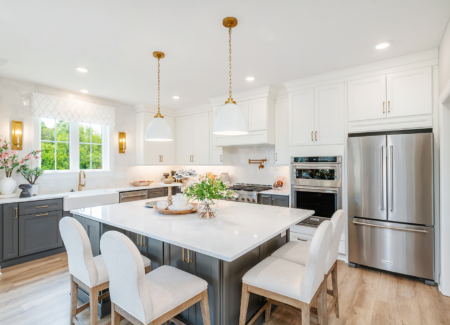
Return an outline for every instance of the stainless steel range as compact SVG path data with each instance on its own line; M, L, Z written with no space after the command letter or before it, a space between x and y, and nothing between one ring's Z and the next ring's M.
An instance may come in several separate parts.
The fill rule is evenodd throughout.
M259 192L272 189L272 187L267 185L253 184L238 183L229 188L235 191L234 192L239 195L235 198L226 199L231 201L231 200L240 202L253 203L257 204L258 202L258 198L257 196L258 192Z

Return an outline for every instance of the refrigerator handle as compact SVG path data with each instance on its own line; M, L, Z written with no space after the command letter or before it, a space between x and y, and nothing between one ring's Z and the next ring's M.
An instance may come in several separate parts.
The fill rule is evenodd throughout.
M384 170L384 146L381 146L380 149L380 155L381 175L380 179L381 197L381 206L380 210L383 211L384 209L384 176L383 178Z
M393 163L393 145L390 145L390 183L391 187L390 196L391 200L390 201L390 211L393 212L394 210L394 201L393 203L394 197L394 193L393 195L394 189L394 182Z

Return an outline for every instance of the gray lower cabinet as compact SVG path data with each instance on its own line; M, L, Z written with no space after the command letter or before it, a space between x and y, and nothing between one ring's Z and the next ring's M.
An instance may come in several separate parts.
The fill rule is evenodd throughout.
M4 206L0 205L0 262L3 261L3 207Z
M100 247L101 229L101 225L100 223L90 219L86 219L86 227L85 229L90 241L93 255L94 257L98 255L100 255Z
M19 215L19 256L23 256L48 250L64 246L63 245L59 229L59 222L62 218L62 210L54 211L43 213L38 213L26 215Z
M158 197L167 196L168 194L168 189L166 188L156 188L154 189L148 189L148 198L154 198Z
M7 259L17 258L19 255L19 234L18 203L3 204L3 230L2 228L3 236L3 260L9 260Z
M259 194L258 197L258 202L259 204L268 205L272 205L272 196L268 194Z
M260 193L262 194L258 194L258 203L261 204L266 205L270 205L282 207L289 207L289 196L279 195L264 194Z

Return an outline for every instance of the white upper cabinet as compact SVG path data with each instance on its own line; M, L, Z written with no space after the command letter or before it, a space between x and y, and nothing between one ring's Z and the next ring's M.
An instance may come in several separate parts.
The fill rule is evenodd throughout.
M315 116L314 111L314 88L309 89L300 91L290 94L290 117L289 121L290 141L290 145L314 145L314 120Z
M289 130L287 126L289 125L289 103L288 99L282 99L276 101L275 106L275 165L289 165Z
M210 129L209 112L179 117L177 119L177 163L185 165L194 164L209 164L210 146L209 137L210 139Z
M212 132L215 118L220 107L214 107L213 111L209 113L210 117L210 131L211 129L210 136L210 164L213 165L222 165L223 163L223 151L222 147L219 147L214 145L216 136Z
M388 105L387 112L387 117L407 116L411 115L432 114L432 84L431 67L425 67L427 68L416 69L397 73L387 74L387 101Z
M348 82L348 120L351 121L364 120L382 118L386 116L386 80L385 75L357 80Z
M145 141L145 130L153 119L156 114L155 112L141 111L136 113L136 163L139 165L160 165L175 164L175 141L160 142L154 141ZM170 127L175 137L175 119L169 116L164 116L164 118Z
M290 146L307 145L311 145L340 144L344 142L343 136L344 112L344 88L342 83L330 85L298 91L290 94L290 117L289 121L290 139Z
M357 121L384 118L420 115L432 113L432 78L431 67L416 69L399 72L368 78L356 80L348 82L348 121Z
M248 100L248 125L249 131L256 131L263 130L267 129L267 109L266 98L257 98L259 99Z
M344 142L343 136L344 120L344 101L343 97L344 93L344 87L342 83L338 84L325 86L315 88L315 99L314 138L315 144L340 144Z

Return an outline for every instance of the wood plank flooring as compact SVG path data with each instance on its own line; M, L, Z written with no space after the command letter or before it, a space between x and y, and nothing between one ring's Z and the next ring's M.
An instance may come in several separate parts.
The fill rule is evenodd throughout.
M430 287L419 281L413 279L364 268L349 268L345 263L338 261L338 276L340 300L340 318L335 317L334 309L329 317L329 325L353 324L358 325L372 324L381 325L433 325L450 324L450 298L442 295L436 287ZM20 325L37 324L42 325L46 324L57 325L69 323L69 276L66 252L34 261L3 269L0 278L0 325ZM278 308L272 316L267 325L301 325L301 320L298 315ZM80 317L85 325L89 325L89 309L81 312ZM99 325L103 325L110 321L109 316L99 321ZM124 320L121 325L131 324Z

